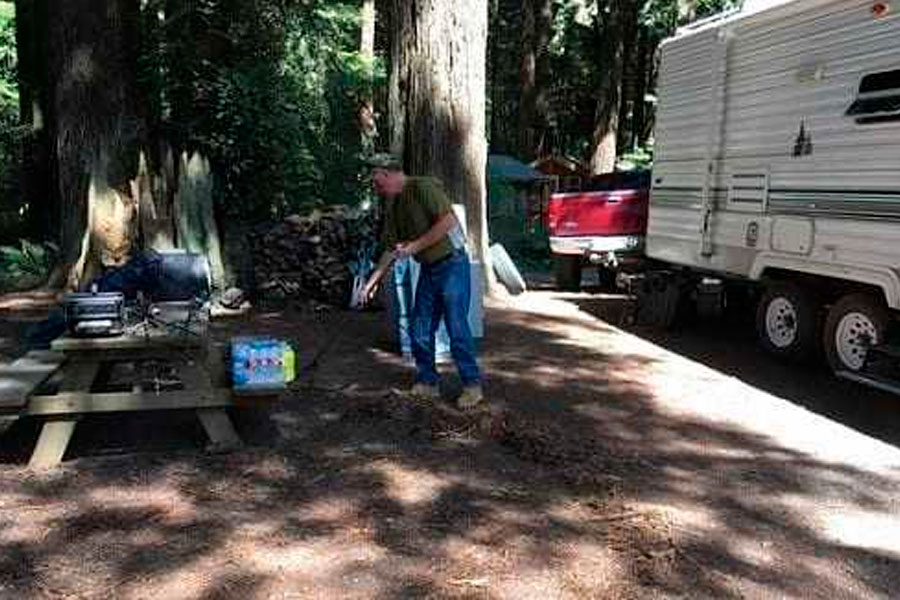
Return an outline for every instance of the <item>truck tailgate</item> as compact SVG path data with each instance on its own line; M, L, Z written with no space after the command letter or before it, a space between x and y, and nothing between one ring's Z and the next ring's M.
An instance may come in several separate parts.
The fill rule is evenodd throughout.
M615 191L596 191L554 194L550 198L548 212L548 228L551 236L590 236L643 235L646 229L648 208L648 192L643 189L628 189Z

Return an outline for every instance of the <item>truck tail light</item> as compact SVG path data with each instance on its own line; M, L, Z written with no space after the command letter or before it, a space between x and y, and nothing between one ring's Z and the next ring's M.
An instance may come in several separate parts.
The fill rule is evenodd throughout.
M558 226L561 215L561 201L558 199L551 198L548 204L548 230L552 233L556 231Z

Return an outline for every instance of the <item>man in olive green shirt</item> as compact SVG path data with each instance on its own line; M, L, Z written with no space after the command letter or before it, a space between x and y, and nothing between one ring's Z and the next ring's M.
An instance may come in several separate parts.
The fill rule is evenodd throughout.
M464 248L456 248L449 234L458 226L450 201L437 179L406 176L395 159L381 156L374 161L373 185L384 202L384 227L382 239L385 251L364 289L363 296L367 302L373 296L381 280L396 259L412 257L420 263L421 271L416 291L411 322L411 342L417 370L416 382L412 390L413 395L430 399L439 399L439 378L435 363L435 334L443 317L450 338L452 354L465 388L457 403L463 408L475 406L483 400L481 377L468 320L471 274L469 260Z

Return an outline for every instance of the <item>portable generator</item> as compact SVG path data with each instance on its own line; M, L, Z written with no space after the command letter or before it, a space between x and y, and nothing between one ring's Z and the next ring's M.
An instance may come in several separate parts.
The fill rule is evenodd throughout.
M71 293L66 295L64 302L64 310L66 325L70 334L76 336L111 336L120 335L125 329L125 296L120 292L89 292L87 293Z

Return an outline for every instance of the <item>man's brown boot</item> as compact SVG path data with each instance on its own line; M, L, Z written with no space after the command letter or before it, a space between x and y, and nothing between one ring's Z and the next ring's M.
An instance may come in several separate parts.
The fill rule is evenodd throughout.
M457 404L460 409L468 409L476 407L484 401L484 395L481 385L476 384L474 385L466 386L463 391L457 402Z

